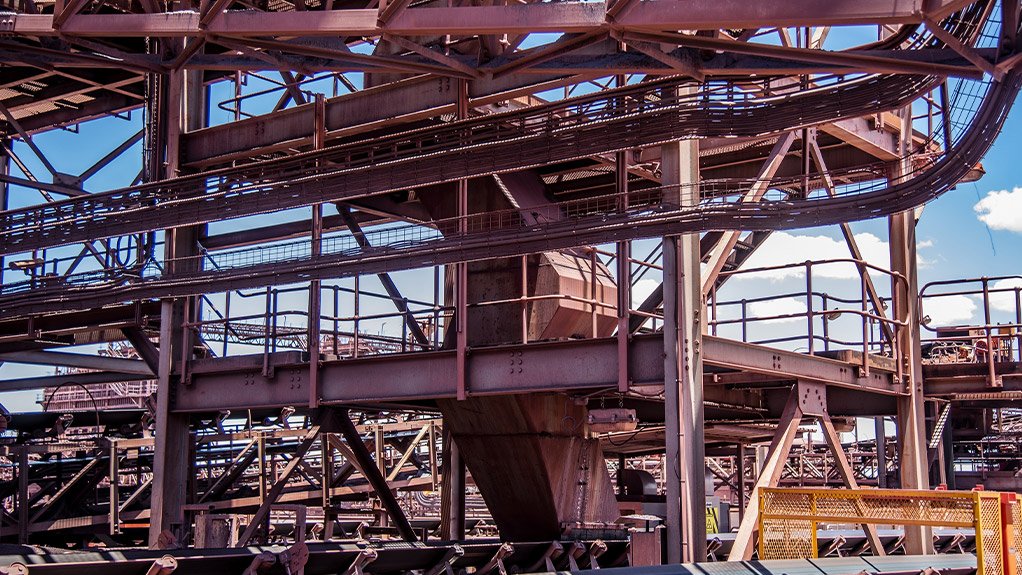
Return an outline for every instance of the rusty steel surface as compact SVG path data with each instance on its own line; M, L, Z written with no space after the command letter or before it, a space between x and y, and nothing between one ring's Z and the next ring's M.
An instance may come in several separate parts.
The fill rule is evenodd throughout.
M5 253L190 224L292 208L323 201L352 200L383 192L491 174L691 136L759 135L870 111L896 108L935 85L936 77L894 75L832 80L815 89L760 97L723 95L729 84L709 84L693 96L678 98L671 92L688 81L684 77L647 83L554 103L368 140L363 144L342 144L320 151L139 187L53 202L44 206L3 212L2 246ZM448 243L459 260L470 259L472 235L452 234L440 223L443 238L408 238L394 243L402 247L368 257L368 253L317 254L305 262L283 254L275 262L188 277L180 273L160 276L136 268L67 278L77 292L67 292L65 282L6 286L4 313L55 311L66 305L97 305L138 298L192 295L203 289L235 289L256 285L269 273L278 278L322 277L325 267L336 273L351 258L362 271L374 259L382 272L405 267L404 258L420 263L455 263L443 254ZM748 229L774 229L833 223L853 217L877 216L914 206L936 196L975 162L970 158L945 156L892 189L869 189L848 196L752 207L736 201L729 210L671 210L652 213L623 214L616 229L574 221L568 237L554 225L540 237L533 228L528 235L549 248L569 247L557 235L578 244L580 228L603 239L631 239L660 235L656 224L679 229L708 229L740 221ZM958 147L978 160L989 145L1017 90L1018 78L1013 72L994 84ZM499 222L477 225L481 251L489 255L520 255L526 249L521 233ZM978 34L974 16L949 17L940 38L957 34L967 43ZM941 45L941 40L920 36L911 45L923 50ZM43 300L57 288L66 304L51 301L33 306L24 300ZM16 293L27 287L34 293L30 299ZM503 241L515 247L494 252ZM418 250L434 254L425 262ZM736 191L724 191L734 202ZM146 282L131 281L141 273ZM67 19L85 18L72 12ZM445 162L434 161L442 153Z
M37 562L30 571L66 573L117 566L110 573L239 571L283 563L308 573L529 572L620 566L627 561L614 485L626 466L656 472L657 509L668 509L668 558L752 553L752 532L702 538L703 495L725 494L744 507L750 486L795 480L888 485L902 468L946 480L960 460L1004 478L1013 465L996 454L1011 447L958 442L924 470L926 452L886 453L885 440L854 446L846 461L838 434L856 417L895 418L925 432L924 412L899 409L909 396L955 405L955 434L973 420L985 435L1010 433L1011 421L986 419L984 410L1016 402L1022 377L1013 347L1022 318L998 327L990 315L989 296L1020 293L981 281L986 317L966 335L937 333L935 344L968 347L975 362L919 365L914 256L904 236L891 241L900 258L895 273L867 264L847 223L908 213L978 173L1022 86L1019 2L890 0L761 2L674 0L446 4L429 0L33 1L27 0L0 17L0 364L60 367L57 373L3 378L0 390L74 390L75 405L154 379L156 392L127 414L91 411L13 416L0 482L10 518L0 532L23 543L237 546L233 551L154 553L113 550ZM791 270L745 266L775 231L840 224L857 276L851 295L826 295L812 277L827 261L800 263L805 310L777 315L751 313L746 305L794 299L790 293L743 293L738 274ZM54 129L92 138L90 120L129 112L132 129L95 163L71 175L50 158ZM606 403L636 415L637 429L602 437L586 426L588 411ZM805 415L823 424L829 457L807 448L788 457ZM500 534L512 542L420 543L422 527L452 537ZM758 482L746 450L773 436L776 445ZM868 532L854 547L896 551L897 537ZM79 355L74 348L123 342L130 356ZM794 333L749 335L748 327L795 321ZM113 190L96 176L138 157ZM860 333L828 333L829 321L843 313ZM337 528L374 542L367 547L340 542ZM969 545L958 533L938 540L948 550ZM289 551L245 545L294 539ZM631 300L649 280L659 284L642 303ZM702 459L717 479L704 494ZM946 408L929 444L941 446ZM841 534L819 552L851 547ZM845 29L871 40L848 47ZM306 528L329 542L305 546ZM948 559L953 574L971 566Z
M609 91L562 102L428 128L233 169L220 170L139 187L95 194L0 214L0 253L8 254L48 246L221 219L226 214L236 217L297 207L321 201L350 200L384 192L527 168L540 164L664 142L685 137L755 136L828 121L841 116L898 108L934 86L935 78L892 76L838 81L823 94L795 93L786 97L746 98L708 103L701 101L724 87L708 87L705 93L678 97L670 92L688 83L685 78L673 78ZM820 97L839 100L838 107L820 106ZM487 152L484 162L476 154Z
M474 394L489 395L530 392L616 388L617 373L614 338L569 342L535 343L524 346L475 347L467 364ZM356 360L348 359L322 362L323 401L327 403L406 401L456 396L454 351L438 351L387 355ZM308 384L308 365L296 353L282 353L270 359L274 374L268 378L261 377L262 358L257 356L196 361L192 371L193 385L178 391L177 408L182 411L204 411L229 408L279 407L301 403ZM709 336L704 338L704 360L716 373L706 375L711 385L716 374L722 385L730 384L726 372L756 373L764 376L759 382L786 382L798 379L819 381L832 387L885 395L901 393L892 379L893 372L875 368L868 377L861 376L846 362L783 351ZM662 335L636 336L630 346L629 380L635 385L656 385L663 382ZM346 384L346 382L373 381L372 385ZM844 409L860 407L867 413L871 407L846 405ZM519 367L508 369L509 360ZM872 408L882 409L882 401Z

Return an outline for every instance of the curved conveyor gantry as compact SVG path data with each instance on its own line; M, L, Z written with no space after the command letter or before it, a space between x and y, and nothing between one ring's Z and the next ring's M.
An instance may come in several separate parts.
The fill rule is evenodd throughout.
M940 76L857 75L816 79L812 87L766 96L733 88L749 79L705 83L693 90L689 78L669 77L524 109L463 120L271 160L0 213L0 255L92 240L228 219L525 169L530 167L689 138L767 135L903 107L944 80ZM467 233L456 233L457 221L437 221L433 227L408 225L408 231L383 230L369 248L342 241L328 243L316 258L281 245L226 253L215 268L164 276L150 269L83 273L50 288L28 283L7 285L0 297L0 314L7 316L74 309L136 299L188 295L326 277L338 277L521 254L612 241L717 229L774 230L833 224L887 215L924 204L953 187L979 162L994 141L1022 85L1022 71L1011 69L988 85L982 102L956 141L945 143L946 153L893 184L870 184L838 195L746 203L740 201L749 181L717 182L703 189L704 202L684 209L665 200L634 203L628 211L616 211L612 199L602 211L564 204L559 207L575 216L528 226L512 213L471 215ZM941 25L965 44L973 44L984 26L982 1L946 19ZM896 36L913 50L944 46L939 40L912 31Z

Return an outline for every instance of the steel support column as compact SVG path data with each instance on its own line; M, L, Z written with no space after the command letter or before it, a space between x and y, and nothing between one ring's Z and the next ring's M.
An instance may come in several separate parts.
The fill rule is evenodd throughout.
M879 488L884 489L888 487L887 482L886 431L885 426L886 418L879 416L873 418L874 422L876 449L877 481Z
M700 267L699 234L691 233L664 237L664 361L666 444L667 557L669 563L706 561L706 553L703 406L701 343L702 337L702 301ZM665 202L692 206L699 202L698 186L692 184L699 180L698 149L697 141L673 142L662 147L662 180L665 187Z
M464 461L447 425L442 429L443 469L441 476L443 483L441 489L441 540L457 541L465 538L465 482L466 470Z
M13 145L7 141L0 143L0 150L0 175L5 176L9 176L10 158L6 153L6 148ZM4 211L8 209L9 205L10 184L5 181L0 181L0 211ZM4 255L0 255L0 286L4 285L4 273L6 266Z
M907 326L899 329L898 343L905 366L903 370L907 394L897 399L897 434L901 483L903 489L929 489L927 446L925 435L925 418L918 306L918 288L916 242L916 211L904 211L889 217L889 237L892 271L903 275L908 282L893 282L891 290L894 295L896 317L907 322ZM891 177L895 182L910 175L912 168L908 155L912 132L910 108L902 111L901 134L901 155L903 159L897 166ZM908 554L933 554L931 528L919 526L905 526L905 549Z
M309 282L308 319L308 349L310 357L310 369L309 404L310 410L319 407L320 395L320 385L319 368L321 356L321 332L320 328L322 299L321 280L315 279ZM323 206L320 202L311 206L310 254L315 257L322 255L323 215ZM325 144L325 100L322 94L317 94L315 99L314 130L314 149L322 149Z
M26 446L22 446L18 453L18 489L17 506L18 528L18 543L27 545L29 536L30 514L30 503L28 493L28 489L30 484L29 475L29 465L28 450Z
M745 444L740 442L736 444L736 461L735 468L736 478L735 482L738 493L738 509L739 523L743 519L746 506L746 477Z
M456 330L457 384L457 399L462 400L466 399L468 394L468 386L466 362L468 342L468 262L461 262L454 265L455 279L454 293L456 306L454 318ZM468 198L468 179L460 179L457 184L457 197L458 231L459 235L467 234ZM460 79L458 83L457 108L457 118L462 119L468 117L468 86L466 81Z
M150 548L159 545L161 532L169 531L177 537L184 522L184 506L186 502L190 471L189 428L188 416L173 412L174 387L181 385L180 375L187 367L184 361L174 371L175 357L186 361L191 357L193 347L182 327L192 306L186 305L186 300L167 299L162 302L160 330L153 485L149 537ZM165 126L165 170L162 177L173 177L177 173L180 155L179 141L183 130L197 128L204 123L204 89L201 72L187 72L177 71L166 75L163 80L166 84L159 95L161 115L159 119ZM166 231L165 256L169 266L175 266L174 258L195 254L197 247L197 234L195 228L179 228Z
M631 241L622 241L617 243L616 249L617 311L618 369L618 391L625 394L629 388L629 380L628 376L629 366L628 344L631 333L629 326L631 311L632 276L631 269ZM628 154L624 151L620 151L615 154L615 191L620 198L618 207L621 212L625 212L629 209L628 186ZM620 75L615 78L615 85L619 87L626 85L626 76ZM594 269L593 285L595 286L596 278Z

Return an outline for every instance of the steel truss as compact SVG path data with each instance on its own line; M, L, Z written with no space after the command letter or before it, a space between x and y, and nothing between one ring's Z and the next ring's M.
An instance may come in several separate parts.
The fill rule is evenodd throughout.
M355 574L417 570L430 575L471 567L479 574L602 567L628 562L619 525L576 518L602 504L603 455L619 455L618 471L654 452L688 487L664 477L671 559L743 556L753 547L750 513L737 537L702 538L701 454L737 448L738 456L709 463L743 508L762 486L798 480L916 484L945 471L946 428L1005 400L1019 379L1014 357L994 356L1002 337L989 311L990 284L981 284L987 315L975 334L936 337L956 345L986 346L985 363L922 363L917 298L911 211L975 173L1021 88L1017 2L938 2L776 3L754 9L728 1L644 0L439 6L431 2L249 1L105 3L76 0L46 5L26 0L1 17L0 61L8 72L0 112L6 123L0 245L0 361L85 370L3 381L0 390L154 380L158 393L134 413L15 414L0 534L31 542L236 547L229 551L178 550L170 560L134 550L108 554L125 569L188 572L219 565L253 574L272 566ZM495 533L471 479L485 486L500 449L479 456L462 407L510 397L525 415L491 412L492 444L516 454L516 439L544 426L544 397L566 402L560 427L543 428L535 451L557 463L565 485L511 485L557 504L561 542L428 544L433 532L451 539ZM840 224L856 279L852 295L820 292L811 277L827 261L803 264L805 312L767 316L750 313L746 304L791 299L789 292L729 300L738 283L744 265L776 230ZM61 173L40 143L44 131L144 106L144 125L91 166L73 175ZM880 444L847 460L835 427L837 416L898 417L899 454L891 458ZM864 262L848 221L891 215L893 272ZM824 540L832 552L922 552L928 543L920 532L899 539L868 529L862 541ZM640 427L595 438L577 415L605 410L608 401L636 412ZM89 193L88 181L143 142L143 160L129 186ZM830 453L787 455L804 415L821 421ZM827 50L829 26L872 25L882 40L847 49ZM138 357L75 357L52 348L127 340ZM757 339L748 327L793 318L799 333ZM380 424L350 418L350 407L416 414ZM763 469L751 470L745 449L774 438ZM494 518L507 517L508 496L479 488ZM352 535L405 540L355 548L329 540ZM641 304L630 297L644 277L661 285ZM965 550L970 544L957 533L941 535L942 550ZM248 225L260 216L290 211L299 220ZM667 238L644 259L631 252L647 238ZM245 548L256 541L295 542L287 551ZM856 318L852 336L831 327L839 315ZM253 117L241 108L263 98L272 102ZM72 442L70 428L93 428ZM948 459L976 457L961 449Z

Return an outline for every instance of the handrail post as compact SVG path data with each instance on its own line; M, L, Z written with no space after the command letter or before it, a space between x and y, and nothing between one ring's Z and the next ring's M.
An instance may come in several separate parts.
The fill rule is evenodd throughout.
M911 315L907 309L903 310L906 305L902 302L901 293L902 289L899 287L900 275L892 271L891 276L891 305L893 324L890 343L892 350L892 354L896 362L898 382L904 383L906 366L904 365L905 355L900 342L905 333ZM914 315L917 319L921 317L920 312L922 308L922 290L916 300L917 311ZM908 283L906 278L905 291L908 291Z
M993 340L991 332L991 318L989 294L989 279L985 277L981 278L983 293L984 317L984 336L986 345L987 359L987 367L988 387L1001 387L996 376L996 368L994 358L995 351L993 347Z
M860 279L860 288L861 308L862 314L861 318L862 324L862 358L863 368L862 377L869 377L869 328L867 300L866 271L864 264L857 260L856 264L858 268Z
M987 550L983 544L983 536L984 528L982 518L982 514L980 492L972 492L973 512L973 526L976 542L975 546L977 558L977 575L985 575L985 555Z
M228 353L228 339L229 333L230 313L231 291L227 291L225 295L225 300L224 323L223 329L224 339L222 349L222 357L226 357Z
M528 286L527 282L528 256L521 256L521 268L520 303L520 318L521 340L523 344L528 344Z
M332 339L333 355L338 356L339 324L339 287L335 285L331 286L333 294L333 334Z
M279 307L279 299L278 297L279 293L277 289L272 289L272 301L273 305L272 310L272 351L277 352L278 324L277 326Z
M821 293L821 312L823 319L822 323L824 351L830 351L829 328L829 324L830 320L828 318L829 309L828 304L828 298L827 293Z
M596 338L598 334L598 313L597 298L597 252L595 246L590 249L590 265L591 269L590 286L591 323L592 334L591 337Z
M434 349L440 348L439 339L440 329L439 325L441 312L440 303L440 266L434 266L433 314L433 345Z
M270 332L271 302L271 287L267 285L265 292L265 310L263 322L264 326L263 365L262 376L269 377Z
M404 321L401 323L402 327L402 333L401 340L402 352L406 352L407 350L408 339L409 335L408 330L408 321ZM404 309L408 310L408 299L403 297L404 303Z
M356 275L354 278L353 319L352 358L359 358L360 332L360 276Z
M1017 287L1014 289L1015 297L1016 324L1015 329L1017 338L1016 353L1022 361L1022 288ZM1022 525L1018 527L1022 530ZM1017 504L1022 505L1022 503Z
M741 301L741 318L742 338L742 342L747 344L748 340L748 335L747 330L748 326L747 317L747 300L743 298Z
M806 313L808 326L807 337L808 335L808 345L809 355L815 355L814 336L814 321L813 306L812 283L812 262L808 259L805 263L806 271L806 305L807 309Z
M712 328L712 335L716 336L718 335L717 316L717 285L715 281L711 287L711 318L710 325Z

